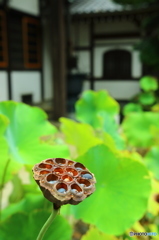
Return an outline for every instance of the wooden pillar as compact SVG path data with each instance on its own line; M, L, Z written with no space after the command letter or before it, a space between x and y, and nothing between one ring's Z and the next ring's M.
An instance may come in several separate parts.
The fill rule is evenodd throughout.
M57 121L59 117L67 115L66 114L66 50L65 29L65 0L51 0L51 16L50 14L51 22L51 33L53 64L53 80L52 78L53 84L53 119Z
M94 23L93 19L91 19L90 26L90 89L94 90L94 37L93 39L94 35Z

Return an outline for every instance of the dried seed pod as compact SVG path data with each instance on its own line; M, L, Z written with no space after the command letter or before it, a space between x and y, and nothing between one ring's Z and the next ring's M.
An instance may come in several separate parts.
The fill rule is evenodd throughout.
M62 158L53 158L44 160L38 164L33 167L34 178L41 189L45 198L54 203L57 209L62 205L69 203L75 205L79 203L92 194L95 190L95 185L96 181L94 175L82 164L78 162L74 162L74 161Z

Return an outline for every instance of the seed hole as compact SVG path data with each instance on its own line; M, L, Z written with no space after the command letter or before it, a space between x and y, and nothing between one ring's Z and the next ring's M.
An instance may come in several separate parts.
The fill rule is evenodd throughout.
M54 171L56 174L61 174L59 175L63 174L64 170L61 168L55 168Z
M68 189L66 184L62 183L58 183L56 186L56 188L59 193L63 193L67 192L67 188Z
M52 174L51 174L47 176L47 181L52 184L56 183L58 179L58 177L56 175Z
M60 165L62 165L66 164L66 160L62 158L56 158L55 160L55 164L56 163Z
M81 175L82 178L87 179L93 179L93 176L88 172L82 172Z
M78 179L78 183L83 187L89 187L91 184L88 180L84 179Z
M75 194L78 193L82 192L82 190L79 185L75 184L72 184L71 187L71 192Z
M74 179L72 177L68 175L65 175L61 178L66 182L70 182Z
M71 168L68 168L66 169L67 173L71 174L73 176L77 176L78 174L78 173L75 169Z
M74 162L72 161L68 161L68 164L66 165L70 166L74 164Z
M49 159L44 162L46 162L52 164L54 163L52 159Z
M47 174L51 172L44 170L39 172L41 173L39 174Z
M42 163L38 165L40 166L38 167L42 168L51 169L53 167L51 165Z
M81 170L85 170L86 169L84 165L80 163L76 163L75 166L76 170L81 171Z

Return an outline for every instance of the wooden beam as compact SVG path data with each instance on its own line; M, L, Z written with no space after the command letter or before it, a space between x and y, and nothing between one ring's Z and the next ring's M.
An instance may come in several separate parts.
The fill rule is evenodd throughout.
M90 51L91 49L91 47L89 46L75 46L74 49L74 51Z
M58 120L59 117L64 116L65 116L66 112L66 51L65 30L65 20L64 22L65 14L64 16L65 10L64 12L65 6L65 0L52 0L51 2L50 0L51 8L51 12L50 16L51 22L51 30L50 28L51 34L52 46L53 68L53 77L52 82L53 80L53 113L54 111L53 118L54 120Z
M136 38L140 37L140 32L122 32L118 33L105 33L95 34L93 35L93 39L96 40L107 39L105 40L112 39L118 39L127 38L125 39L132 38Z

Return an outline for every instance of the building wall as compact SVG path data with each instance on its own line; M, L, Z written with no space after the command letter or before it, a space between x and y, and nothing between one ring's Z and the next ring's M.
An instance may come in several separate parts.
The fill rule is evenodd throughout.
M9 7L17 10L25 12L31 14L38 16L39 14L39 4L38 2L40 1L36 0L10 0L9 3Z
M29 71L30 70L24 71L25 70L21 71L11 71L11 76L12 100L18 101L22 101L21 96L24 94L32 94L33 96L33 103L38 103L42 101L41 90L41 74L40 70L32 71L33 70ZM52 98L53 97L52 80L52 69L50 57L50 46L48 32L48 27L47 23L43 25L43 61L43 70L44 92L44 100L48 100ZM25 13L28 13L34 16L39 16L40 12L39 11L39 0L10 0L9 3L9 7L16 10L21 11ZM1 101L10 99L9 98L8 93L8 75L7 71L4 71L0 70L0 85L1 83L0 92L0 99Z
M118 100L128 100L138 93L140 90L138 82L136 80L135 82L130 80L126 81L127 80L121 81L117 81L101 80L103 81L100 80L96 81L95 82L95 90L97 91L103 89L104 89L109 92L110 95L114 98ZM90 85L88 80L85 80L83 86L83 91L90 89Z
M8 100L8 87L7 76L7 72L5 71L0 71L0 101Z
M128 39L124 38L125 39L111 39L107 40L107 39L96 40L94 43L94 78L100 78L100 80L95 80L95 90L104 89L108 90L112 96L118 100L128 100L140 91L139 84L137 80L131 80L134 79L139 79L142 75L142 65L139 58L139 52L134 49L134 44L140 40L137 38ZM119 79L112 80L108 79L102 79L103 73L103 57L104 53L110 50L117 50L117 49L130 51L132 60L131 71L131 75L132 79L125 79L127 80ZM119 22L115 22L109 21L110 22L99 21L95 23L95 34L107 33L105 34L114 33L135 32L139 29L131 22L124 20ZM77 47L88 47L90 43L90 36L89 23L82 22L78 23L73 23L72 28L72 33L73 45ZM79 51L75 51L74 53L78 58L78 71L86 73L89 77L90 73L90 54L89 50L83 50ZM83 91L90 88L88 80L85 80L83 86Z
M22 101L22 95L24 95L31 94L33 98L33 103L38 103L41 101L41 97L40 80L40 72L36 71L26 72L17 71L13 71L11 72L11 76L12 82L11 80L12 94L12 100L20 102Z

